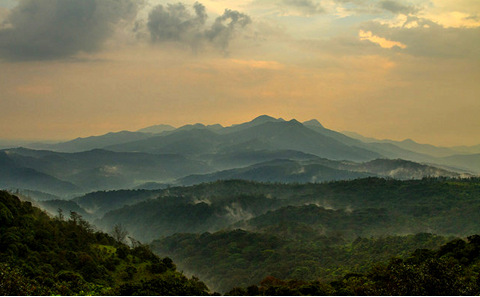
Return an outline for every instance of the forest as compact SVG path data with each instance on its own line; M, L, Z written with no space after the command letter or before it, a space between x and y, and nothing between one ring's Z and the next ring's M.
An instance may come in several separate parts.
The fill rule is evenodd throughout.
M1 192L0 209L0 293L6 295L318 295L472 295L480 294L480 238L478 213L480 192L480 179L428 178L404 181L378 178L366 178L350 181L300 184L264 183L235 180L207 183L186 187L170 187L163 190L124 190L92 193L72 200L57 200L38 201L18 193L18 197L7 192ZM34 205L49 205L49 214ZM97 216L86 210L94 208L104 216ZM90 222L80 214L85 213Z
M188 278L178 271L170 257L160 258L152 252L149 246L136 241L129 247L108 234L97 231L79 215L72 211L69 215L59 212L54 219L28 202L24 202L2 190L0 197L0 295L203 295L207 295L208 288L196 278Z
M351 241L358 237L383 236L422 233L432 233L443 235L468 236L479 232L480 220L477 214L480 210L480 182L479 178L459 179L431 178L403 181L379 178L365 178L349 181L340 181L325 183L290 184L249 182L240 180L219 181L186 187L173 187L163 190L154 191L157 198L126 206L113 209L96 221L97 225L107 230L120 223L124 225L134 237L146 242L177 233L199 233L219 231L223 229L241 229L262 232L275 232L277 224L286 221L304 224L316 229L322 234L338 234ZM97 202L88 201L88 205L103 205L104 201L114 201L112 197L128 195L125 191L97 195ZM134 191L130 194L137 199L140 192ZM76 202L83 206L83 198L77 198Z

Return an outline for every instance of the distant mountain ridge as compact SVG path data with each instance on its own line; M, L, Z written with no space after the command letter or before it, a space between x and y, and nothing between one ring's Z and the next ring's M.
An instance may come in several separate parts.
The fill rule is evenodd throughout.
M263 182L291 182L306 183L331 181L340 180L348 180L367 177L386 177L404 180L413 179L420 179L424 177L440 177L440 176L457 178L468 176L438 168L413 162L402 160L377 159L369 162L360 163L333 161L321 159L307 160L292 160L278 159L267 162L260 163L244 168L233 169L202 175L191 175L180 179L176 181L177 184L186 185L192 185L205 182L211 182L219 180L239 179Z
M159 124L161 125L156 125L147 127L139 130L135 132L146 133L157 134L162 132L175 130L176 128L172 126L163 124Z
M112 132L99 136L92 136L84 138L79 138L69 141L61 143L53 144L37 144L31 147L37 149L46 149L54 151L65 152L79 152L96 149L102 148L106 146L145 139L149 138L153 135L150 133L144 133L136 132L123 131L114 133Z
M1 150L3 159L0 186L45 192L59 196L93 191L135 188L143 185L155 188L162 188L169 184L189 184L220 179L238 178L262 181L295 182L316 182L372 176L379 176L406 179L443 175L454 177L480 173L480 154L458 153L452 149L419 144L411 140L401 142L362 140L361 136L353 135L356 139L324 127L319 121L314 119L301 123L295 119L289 120L262 115L248 122L230 126L194 124L176 128L162 124L141 129L137 132L124 131L77 139L61 143L44 145L48 150L38 150L19 148ZM307 171L301 174L290 174L301 166Z
M36 190L61 196L68 194L89 192L97 190L104 190L128 188L136 186L140 181L159 180L173 180L192 173L206 173L214 170L205 163L187 158L177 154L156 154L115 152L98 149L79 153L61 153L49 151L39 151L19 148L0 151L0 165L2 169L0 173L0 186L7 188L16 188Z
M228 127L224 127L218 124L212 125L204 125L200 123L185 125L178 128L164 124L155 125L141 129L136 132L123 131L114 133L108 133L104 135L84 138L79 138L66 142L54 144L43 144L25 145L27 147L37 149L45 149L63 152L77 152L99 148L119 147L123 144L139 141L158 136L165 136L182 131L193 130L207 130L222 135L229 134L271 122L287 122L281 118L276 118L266 115L261 115L249 122L233 125ZM470 147L462 146L449 148L417 143L411 139L407 139L403 141L381 140L366 137L354 132L338 132L325 128L316 118L302 123L306 127L325 136L332 138L348 146L358 147L377 154L372 159L380 157L397 158L407 158L414 161L426 161L431 162L434 160L425 160L425 156L440 158L456 155L465 154L475 154L480 153L480 145ZM395 145L388 147L385 144Z
M389 143L397 146L404 149L434 156L435 157L444 157L462 153L464 154L477 152L480 153L480 145L469 147L440 147L428 144L422 144L418 143L411 139L406 139L402 141L397 141L386 139L379 140L374 138L366 137L354 132L343 131L342 133L350 137L361 141L367 143Z

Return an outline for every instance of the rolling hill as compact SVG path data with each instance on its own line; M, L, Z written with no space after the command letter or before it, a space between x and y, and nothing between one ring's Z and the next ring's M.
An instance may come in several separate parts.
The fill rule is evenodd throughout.
M160 180L173 180L195 172L200 173L210 172L211 168L205 163L189 159L181 155L172 154L121 153L97 149L78 153L62 153L47 151L39 151L19 148L1 151L4 161L14 165L2 165L4 176L0 181L7 187L15 187L36 190L49 193L63 195L69 192L74 193L127 188L133 187L145 181ZM45 181L49 176L49 183L40 182L38 186L30 186L27 180L34 181L40 178ZM56 190L60 183L58 179L62 179L65 190ZM23 185L13 180L24 180ZM69 189L66 184L70 185Z
M455 172L476 174L480 173L480 165L478 155L459 154L446 156L452 149L419 144L409 140L403 142L359 140L326 128L315 119L301 123L295 120L287 121L264 115L242 124L230 126L196 124L183 126L177 129L164 125L153 126L140 131L163 131L157 134L125 131L77 139L66 142L48 145L49 150L37 150L21 148L5 149L3 169L6 175L0 178L0 185L6 188L15 188L35 190L62 196L93 191L135 188L148 183L155 188L177 182L184 184L221 179L236 178L261 181L296 182L315 182L373 176L407 179L441 175L450 176L460 176ZM400 161L377 161L380 159L400 159L416 162L416 164ZM267 163L283 159L283 163Z

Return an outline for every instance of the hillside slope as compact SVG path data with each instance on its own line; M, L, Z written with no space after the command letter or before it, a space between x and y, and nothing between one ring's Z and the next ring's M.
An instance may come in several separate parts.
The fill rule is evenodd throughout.
M161 259L154 255L146 245L134 241L134 247L130 248L107 234L94 231L92 226L74 212L67 219L60 213L54 220L27 202L21 202L18 198L0 190L0 295L7 295L207 295L208 288L196 278L189 279L177 272L174 263L168 258Z

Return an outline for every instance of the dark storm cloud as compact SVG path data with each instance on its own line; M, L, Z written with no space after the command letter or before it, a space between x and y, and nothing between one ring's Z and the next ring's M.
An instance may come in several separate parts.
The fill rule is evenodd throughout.
M235 11L227 9L222 16L218 17L213 24L210 29L206 30L205 35L207 39L225 51L227 50L229 43L234 37L237 29L246 27L247 25L251 23L251 19L248 15Z
M0 57L9 60L19 61L28 60L48 60L66 58L74 55L81 51L90 53L99 50L105 41L113 34L115 24L123 20L131 20L136 16L138 8L142 1L136 0L21 0L18 6L13 9L6 22L6 26L0 29Z
M174 41L180 41L195 45L201 39L202 29L207 18L205 11L205 7L199 3L194 4L195 15L191 14L186 6L180 2L176 4L168 4L165 8L162 4L157 6L150 12L147 25L153 42Z
M189 9L182 3L164 5L158 5L150 12L147 25L150 33L152 42L157 43L172 41L183 43L195 48L204 42L208 42L225 51L226 51L230 42L234 37L237 31L251 23L251 19L248 15L232 10L227 9L221 16L217 17L211 26L207 27L205 24L208 17L202 4L197 2L193 5L194 13L190 13Z
M410 5L405 5L398 2L400 1L388 0L381 0L378 5L382 9L391 12L395 14L404 14L406 15L416 13L418 10L414 7Z

